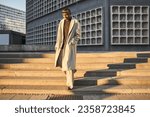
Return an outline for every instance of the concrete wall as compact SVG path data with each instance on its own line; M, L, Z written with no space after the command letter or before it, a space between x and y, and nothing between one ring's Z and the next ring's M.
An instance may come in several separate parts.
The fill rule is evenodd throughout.
M33 52L31 51L35 52L33 51L38 52L39 51L40 52L49 51L53 51L52 47L44 45L10 45L8 46L4 45L0 45L0 52L29 52L27 51L31 52L29 51Z

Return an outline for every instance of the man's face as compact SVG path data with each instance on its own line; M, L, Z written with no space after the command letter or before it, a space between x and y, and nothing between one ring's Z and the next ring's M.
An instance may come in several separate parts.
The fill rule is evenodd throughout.
M66 20L69 20L71 16L70 13L66 12L64 13L62 13L62 17Z

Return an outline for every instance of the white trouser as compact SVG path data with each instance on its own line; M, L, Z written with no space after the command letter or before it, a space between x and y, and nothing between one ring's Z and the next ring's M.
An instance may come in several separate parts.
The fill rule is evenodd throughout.
M66 77L67 83L66 83L68 87L73 88L74 78L74 74L72 70L68 70L67 72L66 70Z

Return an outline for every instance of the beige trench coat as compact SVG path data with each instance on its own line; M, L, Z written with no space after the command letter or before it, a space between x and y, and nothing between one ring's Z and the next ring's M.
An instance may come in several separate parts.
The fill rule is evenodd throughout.
M56 52L55 57L55 67L61 67L62 69L62 71L73 70L77 71L76 70L76 49L77 43L80 38L81 32L80 24L76 19L72 18L70 25L68 34L67 39L67 40L64 52L64 56L60 59L59 57L62 57L60 56L62 51L60 50L62 50L64 33L63 32L64 23L64 19L61 20L58 26L57 34L57 38L55 48ZM61 62L58 60L62 60L62 62ZM60 63L62 63L62 67L61 65Z

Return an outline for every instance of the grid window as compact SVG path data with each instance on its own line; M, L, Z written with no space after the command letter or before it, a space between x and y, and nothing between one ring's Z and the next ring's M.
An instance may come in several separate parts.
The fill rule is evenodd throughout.
M114 5L116 6L111 6L111 44L114 45L142 45L149 44L149 6L118 6Z
M103 25L102 20L102 7L98 8L92 9L91 10L85 11L79 14L76 14L75 17L80 21L81 27L81 38L78 43L79 46L94 45L102 45L103 43L103 32L102 34L103 30L102 25Z
M49 22L35 27L33 27L29 29L27 27L27 36L26 40L27 44L40 45L50 45L54 46L56 42L56 32L58 21L51 21L53 22Z
M29 22L35 19L43 16L44 15L48 14L64 7L75 3L81 0L27 0L27 22Z

